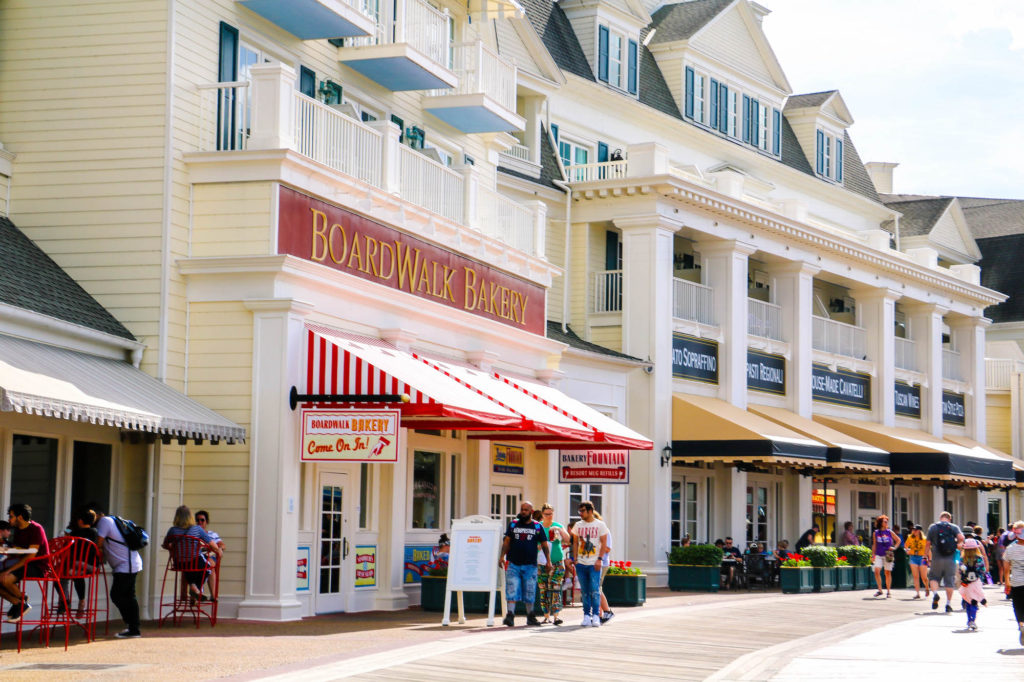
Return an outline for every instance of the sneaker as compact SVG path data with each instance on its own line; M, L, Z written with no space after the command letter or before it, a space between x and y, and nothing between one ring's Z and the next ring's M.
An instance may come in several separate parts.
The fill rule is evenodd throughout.
M952 605L947 603L945 610L946 613L952 613L954 610L952 606L950 606Z
M12 623L16 623L20 621L24 615L28 613L32 608L31 603L25 602L21 604L13 606L9 611L8 618L8 622Z
M601 627L603 621L602 621L599 616L593 615L591 617L591 627Z
M563 620L559 618L556 617L553 621L554 626L559 626L563 624Z
M921 595L919 594L918 594L913 597L914 600L918 600L921 599Z
M20 604L13 604L8 610L6 615L9 622L14 622L11 619L17 618L20 613Z
M936 593L933 597L932 602L932 606L930 607L934 610L938 609L940 599L939 595Z
M502 622L505 626L510 627L514 627L514 614L512 611L508 611Z
M526 622L527 626L540 626L540 622L539 622L534 614L532 613L527 615L527 620Z
M968 629L972 631L977 631L978 627L974 621L970 621L968 624Z
M606 611L600 618L601 623L604 624L611 620L616 615L611 611Z
M116 634L115 637L120 639L137 638L141 638L141 633L137 630L135 630L128 628Z
M891 597L891 592L886 591L886 599L892 598Z
M591 615L584 615L581 623L581 627L591 627L592 623ZM1024 633L1024 630L1021 631ZM1024 634L1021 635L1024 636Z
M875 598L880 597L884 594L883 593L881 590L877 590L873 595Z

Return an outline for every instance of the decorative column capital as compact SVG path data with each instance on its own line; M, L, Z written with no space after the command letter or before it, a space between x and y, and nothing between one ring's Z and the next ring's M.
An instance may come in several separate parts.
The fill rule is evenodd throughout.
M306 316L316 308L314 304L290 298L268 298L266 299L246 299L242 301L243 306L254 313L290 312L302 317Z
M736 253L748 256L756 252L758 248L754 245L749 243L736 240L720 240L712 239L699 241L695 243L695 248L702 256L717 255L725 255L731 253Z
M821 267L804 261L788 261L781 264L768 266L768 271L773 274L781 274L808 275L813 276L820 273Z
M629 216L613 218L613 222L617 228L625 232L629 230L657 228L673 232L674 233L681 229L683 225L681 221L657 214L648 214L644 215Z
M963 316L958 315L950 317L945 321L952 329L987 329L992 323L991 319L981 316L971 317L973 316Z
M913 301L901 304L903 310L909 314L914 315L935 314L942 316L949 312L949 308L934 302L926 302Z
M858 301L883 300L895 301L901 298L902 293L898 291L885 286L867 287L851 289L850 294Z

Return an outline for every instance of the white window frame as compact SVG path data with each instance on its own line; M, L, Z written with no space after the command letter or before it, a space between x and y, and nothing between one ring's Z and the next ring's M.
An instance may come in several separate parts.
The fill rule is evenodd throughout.
M761 150L766 151L770 150L771 123L771 107L759 101L758 106L758 125L759 133L758 146Z
M564 165L570 166L574 165L578 165L576 161L578 151L586 152L587 160L582 163L589 163L591 156L594 152L593 146L573 138L570 136L568 137L560 132L558 146L558 154ZM561 154L561 147L563 144L567 145L570 151L568 164Z
M728 113L728 135L735 139L739 137L739 113L741 106L741 101L742 93L737 89L730 88L730 95L727 99Z
M694 70L693 83L693 120L698 123L705 124L706 120L705 112L707 95L706 88L708 77L703 73Z
M621 89L625 89L623 82L625 69L625 47L628 43L625 37L622 33L609 29L608 48L608 83L614 87ZM616 41L618 44L616 50Z

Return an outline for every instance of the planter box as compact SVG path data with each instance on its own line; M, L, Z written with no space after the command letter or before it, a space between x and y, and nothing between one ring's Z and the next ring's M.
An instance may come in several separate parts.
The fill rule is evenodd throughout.
M856 566L854 569L854 590L860 590L871 589L874 585L873 575L871 566Z
M831 592L836 590L836 572L834 567L812 567L813 577L813 592Z
M606 575L603 585L603 591L610 606L642 606L646 600L646 575L633 576L623 575Z
M438 612L443 612L446 587L446 577L423 576L421 583L421 609L425 611ZM463 596L464 608L467 613L487 613L488 601L488 592L465 592ZM500 615L501 611L500 599L502 595L495 593L495 613ZM457 596L453 593L451 608L453 614L457 612ZM516 607L521 610L522 605Z
M850 566L840 566L835 568L836 580L836 591L846 591L854 589L854 567Z
M718 592L720 585L720 566L692 566L669 564L669 586L672 591L703 591Z
M782 567L780 570L780 584L783 593L807 593L813 591L813 569L809 567L801 568L790 568Z

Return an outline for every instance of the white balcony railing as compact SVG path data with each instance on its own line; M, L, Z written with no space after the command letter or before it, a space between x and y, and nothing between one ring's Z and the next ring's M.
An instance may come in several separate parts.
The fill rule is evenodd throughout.
M861 359L866 359L866 329L860 327L817 316L812 316L812 345L814 349L835 354Z
M434 95L469 94L484 93L506 109L514 112L516 108L516 69L514 64L485 46L481 40L470 42L453 44L453 63L452 67L459 80L458 86L453 90L437 90Z
M483 232L525 252L534 253L535 249L534 214L529 208L495 191L481 188L478 194L480 225Z
M621 178L623 179L627 177L628 168L627 161L623 160L571 165L565 168L569 182L588 182Z
M296 151L325 165L376 186L381 186L382 134L378 131L296 91L295 95L295 139Z
M531 162L531 155L529 147L519 144L515 144L511 147L501 153L503 154L516 159L527 162Z
M913 371L919 371L918 366L916 345L913 340L899 337L894 337L895 353L895 366L898 368Z
M251 126L249 81L237 81L198 85L200 101L200 117L198 131L198 148L202 150L242 150L246 149Z
M714 309L714 293L712 288L705 285L678 278L673 278L673 314L675 318L700 322L704 324L717 325Z
M400 175L403 198L459 223L464 223L464 179L461 174L409 147L403 145L400 149Z
M992 358L986 358L985 362L986 370L986 388L997 390L1008 390L1012 388L1014 374L1024 373L1024 362L1012 359Z
M355 0L357 5L361 4L363 12L377 21L375 34L369 36L344 39L344 46L360 46L407 43L435 62L447 67L451 66L449 19L448 10L438 10L422 0L398 0L376 3L371 0Z
M608 271L601 271L594 273L593 308L594 313L621 312L622 308L622 270L612 270Z
M944 379L949 379L959 381L963 381L963 375L961 369L961 356L959 351L947 349L943 349L942 354L942 375Z
M781 306L751 298L748 298L748 334L755 336L776 340L783 340L782 331L782 315Z

